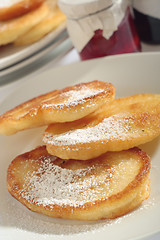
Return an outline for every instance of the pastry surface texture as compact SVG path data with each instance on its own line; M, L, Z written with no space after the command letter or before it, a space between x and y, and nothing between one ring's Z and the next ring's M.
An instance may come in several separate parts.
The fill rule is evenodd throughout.
M44 37L46 35L54 30L60 25L66 21L66 18L64 14L60 11L58 7L54 7L56 8L50 8L49 12L45 18L39 23L32 28L26 33L17 38L14 42L15 45L22 46L34 43L34 42L38 41Z
M17 18L12 19L5 22L0 22L0 45L5 45L13 42L20 36L24 34L30 29L43 20L47 15L49 11L48 5L44 3L42 5L34 10L27 13Z
M17 18L23 15L28 13L29 12L34 10L40 6L45 0L11 0L1 0L0 5L0 21L7 21L12 19Z
M107 104L114 99L114 87L111 83L107 83L99 81L93 81L91 82L78 84L70 87L67 87L61 90L55 90L51 92L41 95L26 102L16 107L5 113L0 116L0 134L4 134L9 135L25 129L37 127L49 124L55 122L64 122L73 121L81 118L91 113L104 104Z
M8 189L11 195L31 210L37 212L53 217L81 220L95 220L109 218L115 218L123 215L129 212L138 206L144 200L149 196L150 191L149 187L150 179L149 175L150 169L150 160L146 153L138 148L134 148L129 150L118 152L113 152L107 153L97 158L87 161L67 160L63 160L49 154L46 150L45 146L40 146L33 150L18 156L11 163L8 168L7 177L7 181Z
M109 104L104 105L96 111L82 119L68 123L51 124L45 131L43 139L44 143L47 147L47 151L51 154L66 159L74 159L85 160L96 157L108 151L119 151L131 148L147 142L151 141L156 137L160 135L160 95L152 94L139 94L133 96L116 99Z

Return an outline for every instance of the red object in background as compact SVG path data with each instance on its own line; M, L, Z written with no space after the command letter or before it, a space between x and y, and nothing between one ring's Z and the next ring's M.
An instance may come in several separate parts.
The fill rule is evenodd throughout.
M80 56L82 60L84 60L112 55L126 53L130 53L137 52L141 51L141 46L138 34L137 33L135 26L134 21L130 12L130 11L129 7L126 11L125 17L123 19L118 28L108 40L107 39L103 37L102 32L103 34L103 30L99 30L101 29L95 31L95 34L85 47L83 49L80 53Z

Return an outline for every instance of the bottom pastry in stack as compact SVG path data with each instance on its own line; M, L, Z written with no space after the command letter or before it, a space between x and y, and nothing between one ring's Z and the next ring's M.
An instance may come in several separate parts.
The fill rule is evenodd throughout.
M146 153L138 148L135 148L119 152L108 152L96 158L85 161L73 160L64 160L51 155L47 152L45 146L41 146L31 151L18 156L13 160L8 169L7 179L8 189L12 196L13 196L31 210L37 212L53 217L81 220L96 220L108 218L112 219L123 215L129 212L135 208L144 200L149 196L150 191L149 187L150 179L149 175L150 171L150 160Z

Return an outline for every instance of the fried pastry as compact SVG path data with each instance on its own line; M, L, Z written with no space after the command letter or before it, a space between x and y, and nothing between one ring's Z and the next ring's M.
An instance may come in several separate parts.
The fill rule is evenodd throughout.
M16 41L13 43L18 46L23 45L21 46L31 44L39 40L49 33L54 30L61 24L64 22L65 22L66 18L65 16L59 8L57 4L57 1L53 0L46 0L46 2L48 5L50 10L49 11L48 15L38 24L29 30L26 34L22 35L18 38L17 37Z
M149 195L150 190L149 186L150 180L149 174L150 170L150 160L146 153L136 147L132 149L119 152L109 152L97 158L87 161L67 160L63 160L49 154L46 150L45 146L41 146L31 151L18 156L12 162L8 168L7 177L7 181L8 189L12 196L14 197L32 211L44 214L53 217L82 220L95 220L108 218L112 219L123 215L129 212L141 204Z
M7 0L1 0L0 3L0 21L7 21L21 16L29 12L34 10L40 6L45 0L19 0L15 1L11 0L5 1Z
M63 159L72 159L87 160L98 156L108 151L119 151L127 149L143 144L152 140L160 134L160 95L148 94L141 94L132 96L116 99L111 103L107 105L104 105L95 112L82 119L68 123L51 124L46 130L44 134L43 140L47 147L47 150L50 154L55 155Z
M66 18L64 14L62 13L58 7L57 7L53 9L50 9L50 11L46 17L45 19L44 19L38 24L32 28L26 33L22 35L18 38L15 40L14 44L19 46L22 45L22 46L25 45L31 44L39 40L52 31L58 27L61 23L65 22Z
M16 107L0 116L0 134L4 134L9 135L28 128L31 128L49 124L55 122L60 122L73 121L77 119L81 118L89 114L94 111L103 104L112 101L114 97L114 88L112 84L98 81L93 81L91 82L78 84L70 87L67 87L61 90L56 90L51 92L32 99Z
M25 34L27 31L40 22L46 17L49 11L49 9L48 5L44 3L41 6L34 10L18 18L15 18L15 19L3 22L0 23L0 45L4 45L10 43L11 43L16 40L19 36Z

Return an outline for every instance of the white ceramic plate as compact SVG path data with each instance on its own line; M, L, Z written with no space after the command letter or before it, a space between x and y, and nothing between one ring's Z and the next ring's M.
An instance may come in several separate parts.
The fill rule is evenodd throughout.
M18 70L23 71L22 68L24 68L37 61L41 60L42 63L44 61L43 57L49 57L47 56L51 53L54 53L54 58L52 54L52 59L57 60L55 59L64 56L67 52L73 48L73 46L71 42L69 40L67 31L65 31L57 39L46 46L39 51L28 57L19 62L8 67L4 69L0 72L0 80L1 78L1 77L5 77L12 73L13 73ZM55 51L59 52L57 53L59 54L55 54ZM68 40L70 43L71 44L68 44ZM5 78L5 82L7 81Z
M64 23L63 23L59 26L53 31L40 40L39 41L27 46L15 46L11 44L0 48L0 70L2 70L11 66L27 58L32 56L44 48L49 44L55 40L66 28L66 24Z
M160 137L147 144L141 146L151 157L152 164L151 175L151 196L141 206L131 213L123 217L110 221L105 220L96 222L86 222L72 221L57 219L53 219L30 211L16 200L10 196L7 190L6 183L6 174L7 168L12 159L19 154L33 148L41 143L41 136L43 132L43 128L29 130L10 136L0 136L1 157L0 162L0 233L1 239L9 240L20 239L26 240L30 239L39 240L49 240L53 239L72 240L89 240L93 239L126 240L141 239L147 236L151 236L155 233L160 232ZM17 104L37 95L56 88L60 88L83 81L90 81L96 79L104 81L112 82L116 88L116 97L131 95L138 93L160 93L160 54L147 54L124 55L83 62L63 67L55 68L27 81L8 98L1 106L1 113L9 109Z

